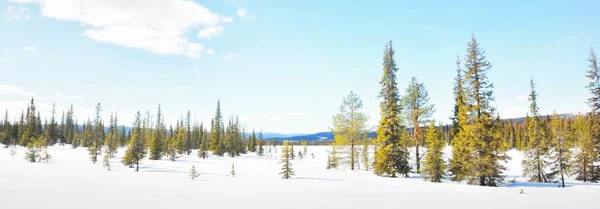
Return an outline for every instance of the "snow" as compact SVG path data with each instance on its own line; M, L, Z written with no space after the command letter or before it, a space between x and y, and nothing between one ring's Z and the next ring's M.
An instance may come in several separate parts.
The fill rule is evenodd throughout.
M325 169L328 146L308 146L308 156L301 160L297 159L292 161L296 175L290 180L281 179L279 157L260 157L252 153L235 158L211 156L207 159L199 159L194 151L190 156L185 155L174 162L165 159L157 161L144 160L140 166L140 173L122 165L119 158L111 159L111 171L107 171L100 161L93 165L85 148L72 149L68 146L55 146L48 149L53 161L46 163L30 163L23 159L25 149L17 147L16 156L10 156L10 149L0 149L0 209L21 209L36 208L55 209L128 208L257 208L264 209L275 208L298 209L323 208L459 208L463 209L474 208L543 208L547 209L560 208L599 208L600 185L577 182L570 178L567 188L559 188L554 184L526 183L526 178L521 177L521 162L523 154L513 150L508 153L513 159L507 163L507 181L515 178L519 182L495 188L468 185L451 182L439 183L424 182L417 174L411 174L411 178L388 178L375 176L371 171L329 170ZM192 181L188 176L193 164L202 175ZM236 177L229 177L231 163L235 163ZM299 146L295 146L295 152L303 149ZM314 153L315 158L311 158L309 153ZM118 157L124 153L121 149ZM523 188L524 194L518 193Z

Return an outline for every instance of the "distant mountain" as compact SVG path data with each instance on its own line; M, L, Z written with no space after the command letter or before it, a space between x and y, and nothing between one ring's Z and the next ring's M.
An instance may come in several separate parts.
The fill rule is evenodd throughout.
M267 139L274 138L283 138L299 136L307 135L309 134L303 133L299 133L285 134L269 132L263 132L263 138ZM251 133L246 133L247 136L251 135ZM258 137L258 132L256 134Z
M300 141L302 140L313 141L317 140L330 141L334 139L334 136L332 132L319 132L319 133L303 135L287 136L276 136L279 134L274 134L273 137L265 137L265 139L278 141L279 140ZM519 117L521 118L516 118L502 119L506 122L509 121L515 123L523 123L526 119L526 117ZM576 116L573 114L559 114L558 117L561 118L573 118ZM377 138L376 132L371 132L368 134L368 138ZM444 126L448 128L452 127L452 123ZM542 119L552 116L541 116ZM408 131L413 131L409 127Z

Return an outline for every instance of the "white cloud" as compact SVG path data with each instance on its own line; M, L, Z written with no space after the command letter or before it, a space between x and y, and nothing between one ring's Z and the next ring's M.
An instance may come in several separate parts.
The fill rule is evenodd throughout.
M212 55L216 53L216 51L212 49L209 49L205 52L209 55Z
M3 16L5 20L25 20L30 19L30 17L29 13L30 9L26 7L19 7L11 6L7 6L4 11Z
M212 12L206 7L194 1L186 0L126 0L122 1L110 0L78 0L74 1L58 0L9 0L14 2L39 4L42 15L60 20L79 22L87 28L83 33L86 37L99 42L109 43L131 48L143 49L160 55L183 55L191 57L198 57L204 52L204 48L201 44L193 42L187 38L187 33L191 30L222 27L221 23L233 21L231 18L221 16Z
M217 37L222 35L225 29L221 26L217 25L218 26L210 26L200 30L198 33L198 36L202 38L209 39L209 40L213 38L211 37Z
M3 59L2 57L2 60L7 61L12 61L12 58L8 57L4 57Z
M221 17L222 22L228 23L233 21L233 17Z
M37 51L37 47L33 46L28 46L23 48L24 51L35 52Z
M246 17L247 13L247 9L243 8L238 8L236 14L239 15L237 16L242 18Z
M53 95L60 98L65 99L70 99L79 98L80 96L71 95L67 95L63 94L60 92L55 92Z
M29 97L38 97L38 95L34 93L21 88L16 86L6 85L4 85L0 84L0 95L13 95Z
M224 56L224 61L228 61L231 60L237 56L236 54L230 52L228 53Z

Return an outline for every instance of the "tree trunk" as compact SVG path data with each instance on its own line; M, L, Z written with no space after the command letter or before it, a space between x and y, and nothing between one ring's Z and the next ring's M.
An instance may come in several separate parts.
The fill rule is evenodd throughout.
M351 170L354 170L355 168L355 156L354 151L355 153L354 146L354 142L351 142Z
M419 150L419 146L417 143L416 148L416 169L417 173L420 173L420 163Z
M136 163L136 168L135 172L138 172L139 170L139 160L137 160Z

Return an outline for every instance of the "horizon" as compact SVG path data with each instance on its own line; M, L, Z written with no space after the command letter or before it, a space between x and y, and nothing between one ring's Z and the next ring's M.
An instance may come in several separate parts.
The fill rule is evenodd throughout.
M57 107L56 116L59 120L63 110L73 103L78 122L92 117L95 104L101 102L103 120L108 121L111 112L118 112L119 125L131 125L135 112L148 110L154 115L160 102L167 124L172 124L188 110L206 125L214 115L217 99L221 101L223 118L238 115L245 129L284 134L300 133L307 134L329 131L332 117L336 114L344 96L354 90L364 102L363 110L369 117L369 124L373 129L379 120L379 80L382 75L382 52L387 41L393 40L398 70L398 87L402 96L412 75L423 82L436 109L434 120L449 124L454 103L453 90L457 55L463 60L470 36L474 34L492 65L489 76L494 85L495 107L502 118L525 117L528 111L529 78L535 79L541 115L585 113L589 111L586 73L590 47L600 48L600 16L594 9L600 7L598 1L483 2L473 1L454 3L439 1L428 4L410 2L346 3L342 10L336 2L320 2L318 7L294 2L225 0L221 1L173 1L153 0L143 3L132 1L120 4L109 1L62 2L47 0L1 0L0 5L3 14L0 23L0 66L3 75L0 81L0 109L8 109L10 119L17 118L33 96L43 118L48 118L53 102ZM162 5L165 9L158 13L146 5ZM112 16L95 12L100 11L123 10Z

